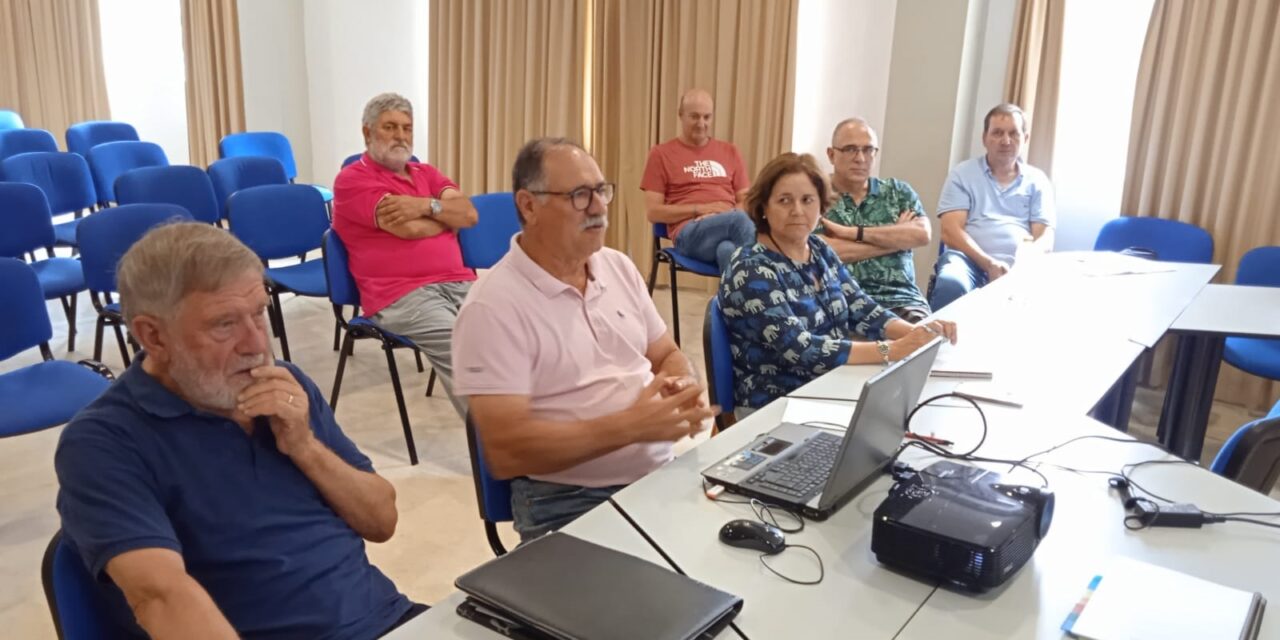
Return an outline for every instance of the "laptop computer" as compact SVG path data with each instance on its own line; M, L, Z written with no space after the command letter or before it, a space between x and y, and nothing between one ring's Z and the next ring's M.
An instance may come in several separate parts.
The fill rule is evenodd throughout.
M811 519L824 520L873 481L889 461L902 441L908 414L916 406L944 338L938 337L870 379L864 385L848 428L843 435L818 427L784 422L702 472L705 479L731 492L792 509Z

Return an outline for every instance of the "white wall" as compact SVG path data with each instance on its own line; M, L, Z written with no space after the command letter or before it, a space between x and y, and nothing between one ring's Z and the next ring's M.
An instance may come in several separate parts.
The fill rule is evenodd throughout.
M974 61L976 74L972 77L971 105L963 131L963 140L968 140L959 147L966 150L962 157L973 157L985 152L982 142L982 122L986 112L1004 100L1004 85L1012 39L1014 20L1018 0L984 0L982 10L981 33L975 35L979 47L976 51L979 57Z
M141 139L160 144L172 165L189 163L185 81L185 61L182 39L180 0L99 0L99 15L103 61L111 118L134 125ZM63 146L65 132L55 130L54 135Z
M801 0L797 25L796 80L792 150L814 154L827 172L832 169L826 155L832 130L837 122L852 116L862 116L882 135L882 146L893 142L883 138L897 0Z
M246 126L249 131L279 131L288 137L293 148L299 183L313 181L310 114L303 18L303 0L239 0L238 5Z
M344 157L365 149L361 132L361 115L365 103L376 94L392 90L403 95L415 106L415 153L425 160L427 127L428 49L429 24L428 3L411 0L381 0L375 5L345 0L306 0L303 12L310 119L312 182L331 185Z

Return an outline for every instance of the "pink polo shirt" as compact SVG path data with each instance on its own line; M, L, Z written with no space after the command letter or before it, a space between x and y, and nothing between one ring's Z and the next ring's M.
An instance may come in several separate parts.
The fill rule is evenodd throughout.
M430 238L407 240L376 227L374 213L378 202L386 195L403 195L438 198L447 189L458 189L456 184L429 164L410 162L406 167L412 180L401 177L371 159L367 153L339 173L334 185L333 226L348 250L350 270L360 292L362 313L371 316L421 285L475 280L475 273L464 266L456 235L451 229Z
M542 269L519 247L519 235L512 239L508 254L473 286L458 315L453 334L454 392L464 396L491 395L529 395L532 415L539 419L562 421L590 419L624 410L633 404L654 376L645 354L649 346L663 336L667 327L657 312L636 267L624 254L605 247L590 257L588 265L591 274L585 295ZM540 480L587 487L599 487L632 483L671 459L671 443L635 443L563 471L533 477Z

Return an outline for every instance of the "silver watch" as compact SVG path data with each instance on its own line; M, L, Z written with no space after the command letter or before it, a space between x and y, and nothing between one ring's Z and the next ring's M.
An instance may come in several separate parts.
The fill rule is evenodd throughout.
M877 350L886 366L890 364L890 360L889 356L890 352L890 346L888 342L882 340L876 342Z
M442 211L443 207L441 200L433 198L431 201L429 212L429 216L433 218L438 217Z

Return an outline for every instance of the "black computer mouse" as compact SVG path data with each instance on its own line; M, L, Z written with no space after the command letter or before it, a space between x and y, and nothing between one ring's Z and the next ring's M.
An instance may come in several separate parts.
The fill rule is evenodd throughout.
M769 555L780 553L786 547L783 533L778 527L755 520L737 519L727 523L720 529L719 537L722 542L731 546L756 550Z

